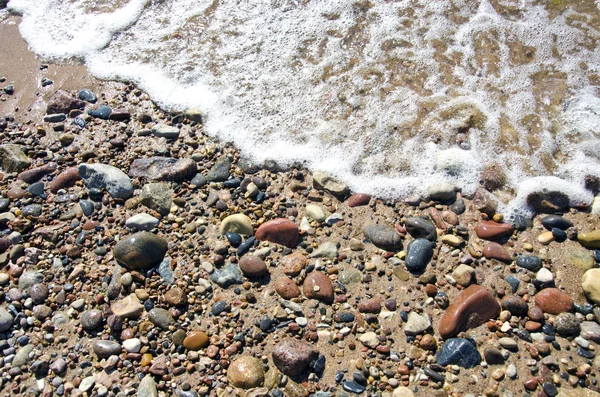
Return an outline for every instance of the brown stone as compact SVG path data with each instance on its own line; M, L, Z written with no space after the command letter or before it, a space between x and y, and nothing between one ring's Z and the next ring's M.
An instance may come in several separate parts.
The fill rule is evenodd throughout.
M295 252L291 254L283 257L282 257L280 261L284 266L284 273L289 276L293 277L298 276L301 272L306 266L307 262L307 257L300 252Z
M165 293L165 300L170 304L176 306L181 306L186 304L187 302L187 296L183 290L178 287L174 287L169 290Z
M425 290L427 296L432 297L436 296L436 295L438 291L437 287L433 284L430 283L426 285Z
M67 92L62 90L58 90L48 101L46 113L49 114L56 114L61 113L68 114L70 110L77 109L83 109L86 103L74 97Z
M488 259L494 259L499 260L505 262L511 262L512 260L511 256L508 252L503 246L499 244L494 242L489 242L483 249L483 255Z
M260 359L250 356L242 356L232 361L227 370L227 377L233 386L244 389L247 389L259 387L264 383L265 377L262 363Z
M367 205L369 204L371 197L371 196L367 194L357 193L358 194L353 194L348 200L348 206L352 208L355 207Z
M360 302L358 306L358 308L359 312L364 313L369 313L376 314L380 312L381 310L381 299L379 298L372 298Z
M513 226L507 223L499 223L492 221L487 221L481 220L477 222L475 227L475 231L478 237L488 240L494 240L503 237L512 235L513 230Z
M265 276L268 272L267 266L262 259L254 255L245 255L240 259L239 264L240 269L245 276L250 278L259 277Z
M533 391L537 388L538 384L538 380L536 378L532 378L524 382L524 388L529 391Z
M61 172L61 173L52 180L49 186L50 191L55 194L61 189L65 189L70 187L74 185L78 180L81 180L81 177L78 171L78 167L70 167Z
M542 322L544 319L544 314L542 309L541 309L537 306L532 306L528 311L527 315L530 320L536 322Z
M491 217L497 212L497 200L485 189L480 187L476 189L472 202L476 209L481 212L486 214Z
M109 116L109 120L120 121L124 121L130 119L131 116L129 110L125 108L115 108L117 109L112 109L111 113Z
M278 294L283 298L289 300L300 296L300 289L293 280L287 277L281 277L276 280L275 285L275 289Z
M24 171L18 174L17 179L21 180L29 184L34 183L38 181L44 177L44 176L53 172L56 170L56 164L53 163L49 163L38 167Z
M132 162L129 171L129 176L136 177L142 177L159 181L180 181L193 178L197 172L197 164L191 159L178 159L167 157L151 157L147 158L136 159Z
M437 344L435 339L432 335L428 334L425 334L422 338L419 344L422 349L429 350L436 350L437 348Z
M209 345L209 336L205 332L201 331L193 331L187 335L183 342L184 347L190 350L197 350L205 348Z
M268 241L286 246L290 248L294 248L297 245L299 237L299 231L297 225L289 219L283 218L277 218L264 223L256 230L255 237L261 241Z
M528 306L526 302L520 297L516 295L506 295L501 301L501 305L502 309L510 311L512 315L519 316L524 315L528 310Z
M7 191L6 196L8 198L16 200L23 198L27 193L25 190L17 186L13 186Z
M333 300L333 289L331 280L325 273L317 271L313 271L305 278L303 286L303 294L309 299L316 299L326 303L331 303Z
M574 306L573 301L568 294L556 288L546 288L537 293L535 297L535 304L541 308L546 313L557 315L561 313L572 311Z
M318 357L319 353L312 345L305 342L290 338L286 338L279 342L273 349L272 354L273 362L278 369L284 374L292 377L307 373L310 363Z
M495 298L484 288L478 285L473 284L460 293L458 297L452 302L442 317L439 326L439 332L441 337L445 339L457 335L460 331L476 327L491 319L497 317L500 312L500 306Z
M530 332L536 332L540 330L542 326L542 324L538 322L532 321L527 321L525 324L525 329Z

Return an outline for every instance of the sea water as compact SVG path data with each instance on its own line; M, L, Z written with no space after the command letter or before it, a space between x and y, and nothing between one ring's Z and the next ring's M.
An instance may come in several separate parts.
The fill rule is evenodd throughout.
M600 176L600 2L591 0L255 0L11 0L8 9L23 16L19 30L34 52L48 60L79 59L97 78L133 81L163 108L174 110L201 109L205 115L205 130L208 134L234 143L245 156L258 163L271 159L282 165L300 163L313 170L325 171L346 182L354 191L371 193L388 199L426 193L428 186L448 181L470 194L479 186L481 170L495 168L505 174L507 190L514 192L505 209L525 208L525 195L541 188L566 192L574 204L590 203L593 195L582 187L585 175Z

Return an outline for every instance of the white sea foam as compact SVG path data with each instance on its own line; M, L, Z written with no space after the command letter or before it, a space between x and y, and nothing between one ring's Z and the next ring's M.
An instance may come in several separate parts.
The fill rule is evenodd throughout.
M114 3L107 0L12 0L8 7L24 16L19 30L35 52L50 59L81 58L99 78L129 80L139 85L161 106L170 109L202 108L208 117L204 128L209 134L235 143L243 154L258 162L273 158L281 164L301 162L312 169L330 172L347 182L355 190L392 198L425 192L429 184L451 181L469 194L479 185L479 170L492 163L504 168L510 186L518 191L517 198L505 208L523 207L523 194L537 186L571 192L575 201L590 198L581 191L585 174L600 175L597 150L600 140L600 96L596 85L600 71L600 28L592 18L600 13L592 0L587 1L585 10L531 1L460 0L418 1L277 0L260 2L241 0L131 0Z

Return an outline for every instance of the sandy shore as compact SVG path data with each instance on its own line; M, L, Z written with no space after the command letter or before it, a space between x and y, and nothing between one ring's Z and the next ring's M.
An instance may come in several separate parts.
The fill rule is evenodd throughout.
M344 191L343 184L325 180L302 169L278 171L249 166L233 146L204 136L199 115L174 114L158 109L146 94L128 84L101 82L87 75L84 67L39 63L18 34L16 17L0 24L0 76L7 77L0 87L14 84L14 93L0 95L0 116L10 117L2 128L2 144L21 144L17 154L1 151L5 176L0 184L2 237L0 327L8 326L0 338L2 395L147 396L159 395L328 396L361 395L410 396L597 396L599 308L583 294L582 275L598 266L597 240L581 234L600 230L600 220L587 209L569 209L559 215L571 224L550 232L541 222L547 214L537 215L526 229L517 231L480 201L451 190L449 200L424 199L417 203L386 202ZM74 101L80 89L90 89L99 99L67 112L64 120L44 122L47 106L60 88ZM454 337L473 345L477 364L465 365L462 356L443 366L446 344ZM69 168L100 163L119 170L81 181L82 168L68 176ZM457 309L458 329L442 333L455 304L475 290L479 299ZM175 171L166 162L155 171L134 161L151 157L186 159ZM136 228L127 226L135 214L147 214L157 220ZM146 227L157 237L132 243L127 237ZM516 257L525 255L538 258L539 265L526 270ZM86 114L104 105L110 107L108 119ZM228 268L233 270L233 286L218 280ZM481 225L504 230L487 236ZM280 351L290 339L300 342ZM249 247L240 253L238 238ZM170 172L168 177L152 177L161 171ZM43 79L54 81L42 87Z

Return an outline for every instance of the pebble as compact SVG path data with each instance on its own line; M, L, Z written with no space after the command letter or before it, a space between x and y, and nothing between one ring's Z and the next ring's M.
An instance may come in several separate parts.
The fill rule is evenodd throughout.
M360 336L359 339L360 341L363 345L373 349L380 343L376 333L374 332L366 332Z
M167 240L160 236L146 231L141 231L124 238L117 243L113 250L115 259L122 265L134 270L141 270L150 268L159 265L167 252L168 246Z
M229 232L244 235L253 235L254 231L251 219L247 216L243 214L234 214L230 215L223 219L220 226L220 233L224 235Z
M208 172L206 176L207 181L212 182L222 182L228 179L232 165L231 161L226 157L217 160L213 166Z
M252 255L245 255L239 262L239 267L245 277L254 278L262 277L268 274L268 270L266 265L262 259L256 256Z
M323 172L315 171L313 174L313 185L318 189L327 191L333 194L333 195L342 197L346 195L349 190L347 186L343 183L337 180L331 176Z
M255 237L261 241L268 241L286 246L286 247L293 248L298 244L299 236L299 230L296 224L288 219L281 218L268 221L260 225L256 232Z
M566 230L574 225L572 222L561 216L555 215L547 215L541 219L541 223L546 229L551 231L554 227L562 230Z
M49 186L49 191L55 194L61 189L66 189L71 187L79 180L81 180L79 173L78 167L71 167L64 170L57 176L52 180Z
M210 280L218 285L223 288L228 288L229 286L243 284L243 275L238 265L233 263L219 269L215 269L211 275Z
M133 187L130 178L122 171L115 167L103 164L98 163L94 164L82 164L78 166L78 171L85 184L88 189L105 189L112 197L116 198L127 199L133 195Z
M122 318L137 318L143 313L144 309L137 296L133 293L120 300L114 302L111 306L111 311L116 315Z
M296 339L286 338L276 344L272 352L272 357L274 365L284 374L293 377L303 374L308 370L311 362L319 356L319 352L313 348L313 346L305 342Z
M573 301L568 294L561 290L556 288L547 288L542 290L535 295L535 304L541 308L546 313L557 315L564 312L569 312L573 310L574 306Z
M502 309L507 310L513 315L517 316L521 316L527 313L529 308L527 304L520 296L514 295L507 295L502 298L500 304Z
M94 353L100 358L107 358L113 355L119 355L122 349L120 344L116 342L108 340L96 340L92 345Z
M277 293L283 298L289 300L300 296L300 289L293 280L287 277L280 277L275 280L275 284L274 286Z
M488 365L499 365L504 364L505 360L503 355L501 351L495 347L487 346L484 349L483 353L484 359Z
M492 221L487 221L481 220L477 222L474 230L478 237L487 240L494 240L512 235L514 229L512 225L507 223L499 223Z
M23 151L21 145L11 144L2 144L0 147L0 161L2 168L5 172L20 172L26 169L31 165L31 161L27 155Z
M364 235L377 247L387 251L396 251L402 249L402 244L401 237L396 230L390 227L383 225L369 225L364 228Z
M331 280L326 274L322 272L315 271L308 274L303 283L303 292L306 298L311 299L316 299L325 303L332 303L334 295Z
M249 389L261 386L264 383L265 375L262 362L260 359L250 356L241 356L232 361L227 370L227 377L233 386L245 389Z
M419 217L412 217L407 219L404 226L407 231L410 235L416 239L423 238L433 242L437 241L437 234L435 226L430 220Z
M160 138L162 137L166 139L178 139L180 132L179 128L171 126L164 124L157 124L152 127L151 131L153 135Z
M525 269L535 272L539 271L542 267L542 263L541 259L537 256L531 255L518 255L515 260L516 265Z
M585 339L595 341L593 342L600 343L600 326L597 322L589 321L582 321L580 325L580 336Z
M436 362L440 365L445 366L450 364L453 365L457 365L464 368L470 368L480 364L481 360L481 357L476 347L469 340L460 338L451 338L446 341L436 356Z
M7 310L1 307L0 308L0 332L5 332L9 330L13 325L14 318L13 317Z
M311 258L327 258L334 259L338 257L338 252L336 243L331 242L325 242L320 244L318 248L311 253Z
M595 231L578 233L577 235L577 239L581 245L587 248L594 249L600 249L600 230L593 230Z
M512 260L512 258L508 251L501 245L495 242L490 242L485 245L482 252L485 258L490 259L495 259L504 262L510 263Z
M196 162L191 159L179 159L167 157L162 157L157 156L153 157L136 159L132 162L129 171L130 177L144 178L155 181L181 181L190 179L196 175L197 171L197 167Z
M471 284L472 279L475 271L475 269L470 266L464 264L460 264L452 273L453 277L460 286L466 287Z
M554 279L553 275L552 275L551 271L545 268L542 268L537 272L536 276L536 280L540 282L541 283L546 284L551 283Z
M431 327L431 321L428 316L420 315L413 311L408 314L408 319L404 325L403 329L406 335L416 335L420 334L424 332Z
M158 397L158 393L156 384L152 376L148 374L141 380L139 384L137 393L137 397Z
M360 384L353 380L347 380L349 381L345 381L341 384L344 390L349 392L358 394L363 393L366 389L366 387Z
M138 338L132 338L126 340L122 342L122 345L125 350L130 353L138 353L142 347L142 343L140 339Z
M561 313L556 316L554 323L555 330L559 335L566 336L577 336L580 332L580 326L581 320L579 320L575 314L571 313Z
M182 345L187 349L192 350L196 350L203 349L209 346L209 336L205 332L201 331L192 331L187 335L183 341Z
M170 305L177 306L184 306L187 302L187 296L181 288L177 287L173 287L168 290L164 295L165 299Z
M172 197L173 193L170 189L167 183L159 182L161 183L149 183L144 185L139 196L139 200L141 204L159 213L160 215L165 216L169 214L172 203Z
M174 320L168 310L161 308L152 308L148 313L148 318L150 322L162 329L168 329L170 325L174 324Z
M351 208L368 205L371 199L371 196L367 194L358 193L350 196L348 200L348 206Z
M429 240L422 238L418 238L409 243L405 260L406 267L410 272L417 273L424 272L433 255L433 245Z
M600 304L600 269L590 269L585 272L582 277L581 282L581 286L587 298L596 304Z
M500 306L494 297L484 288L478 285L473 284L460 293L457 298L453 300L451 304L445 312L442 317L439 324L439 332L441 337L445 339L454 336L463 329L476 327L491 319L497 318L500 312Z
M322 222L326 219L326 215L323 209L319 206L315 204L307 204L305 209L308 217L318 222Z
M103 322L103 316L101 311L96 309L92 309L84 312L81 316L80 321L82 326L85 330L90 331L97 329Z
M428 193L431 200L437 201L445 203L450 203L454 201L456 197L456 190L455 186L449 183L439 183L441 184L432 185L428 187Z
M91 103L96 103L97 99L97 97L91 90L87 89L82 89L78 91L78 95L77 95L80 100L85 101Z
M507 337L503 337L498 340L498 342L502 348L512 351L518 350L517 349L517 343L514 339Z

